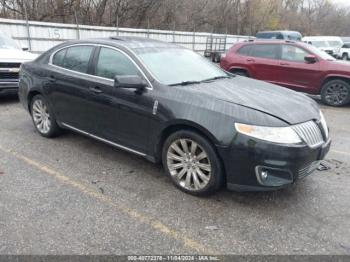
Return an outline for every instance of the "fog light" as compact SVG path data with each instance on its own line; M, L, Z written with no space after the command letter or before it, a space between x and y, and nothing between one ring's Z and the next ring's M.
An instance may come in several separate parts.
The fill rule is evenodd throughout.
M260 184L264 186L274 187L278 187L289 184L293 183L293 176L292 172L288 169L283 169L270 167L262 166L256 166L255 170L256 172L256 176L259 183Z
M261 172L261 176L262 180L266 180L268 177L268 172L265 170Z

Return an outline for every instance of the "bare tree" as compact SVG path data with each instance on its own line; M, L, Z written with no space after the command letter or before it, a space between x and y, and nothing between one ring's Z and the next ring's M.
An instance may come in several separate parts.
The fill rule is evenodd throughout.
M338 6L327 0L0 0L0 11L1 17L19 19L27 18L31 20L70 23L75 23L75 15L81 24L144 28L150 27L155 29L182 30L191 30L224 33L253 35L260 30L284 29L297 30L306 35L350 35L350 12L348 8Z

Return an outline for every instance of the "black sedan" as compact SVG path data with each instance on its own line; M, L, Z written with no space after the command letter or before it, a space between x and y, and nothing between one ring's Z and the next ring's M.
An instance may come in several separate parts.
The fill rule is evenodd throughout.
M147 39L130 37L115 38L68 42L55 47L43 54L34 61L23 65L21 69L19 94L21 102L31 115L37 131L44 137L55 137L63 129L69 129L119 148L144 157L153 162L162 162L166 172L178 188L190 194L202 195L214 192L224 185L233 190L272 190L287 186L312 173L329 150L330 141L326 122L316 103L304 95L266 83L226 73L197 54L187 49L168 43Z

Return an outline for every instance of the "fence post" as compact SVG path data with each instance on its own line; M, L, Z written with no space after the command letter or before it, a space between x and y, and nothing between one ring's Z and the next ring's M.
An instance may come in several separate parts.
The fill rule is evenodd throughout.
M192 50L195 51L195 29L196 31L195 22L193 25L193 37L192 46Z
M150 36L150 23L148 18L147 23L147 38L151 37Z
M119 17L117 14L116 21L116 35L119 36Z
M27 8L26 3L24 3L25 18L26 20L26 29L27 33L28 47L29 51L32 51L31 39L30 28L28 17Z
M173 31L172 42L175 43L175 36L176 26L176 22L174 21L173 27Z
M76 25L76 30L77 38L79 41L80 37L80 31L78 19L77 14L75 9L74 12L74 13Z
M225 48L224 46L225 51L223 52L226 52L227 48L227 44L228 34L228 30L226 26L225 31Z

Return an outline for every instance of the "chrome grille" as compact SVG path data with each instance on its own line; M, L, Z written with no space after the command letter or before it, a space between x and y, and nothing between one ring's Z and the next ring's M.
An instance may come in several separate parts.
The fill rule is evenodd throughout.
M325 142L321 131L319 126L313 121L310 121L308 122L293 126L294 131L298 134L307 145L311 147L315 147Z
M17 72L1 72L0 70L0 80L13 79L18 79L19 77L19 73Z
M0 68L19 68L21 65L21 63L17 63L5 62L0 62Z

